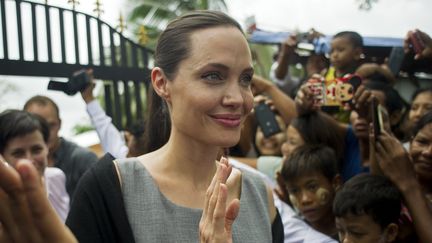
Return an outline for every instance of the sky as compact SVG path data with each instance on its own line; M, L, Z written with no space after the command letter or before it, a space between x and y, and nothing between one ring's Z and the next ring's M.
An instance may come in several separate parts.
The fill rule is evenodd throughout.
M248 17L255 16L258 28L271 31L290 31L295 30L306 31L312 27L325 34L331 35L343 30L354 30L365 36L403 37L408 30L418 28L432 34L432 16L429 12L432 8L432 0L378 0L370 11L364 11L358 10L358 0L226 0L231 15L243 25ZM67 96L59 92L47 91L46 89L49 78L36 78L0 76L0 80L8 82L16 87L16 91L5 93L0 98L0 110L7 108L15 108L20 109L26 100L36 94L42 94L51 97L59 104L62 120L62 128L60 132L64 137L72 137L72 127L78 123L90 123L85 110L85 105L79 94L73 97ZM101 19L116 27L121 12L126 18L127 12L134 6L124 0L100 0L103 5L104 12ZM77 10L87 13L92 14L95 0L82 0L81 4L77 6ZM66 0L49 0L49 4L70 8ZM125 36L132 36L128 28ZM36 2L44 2L39 0Z

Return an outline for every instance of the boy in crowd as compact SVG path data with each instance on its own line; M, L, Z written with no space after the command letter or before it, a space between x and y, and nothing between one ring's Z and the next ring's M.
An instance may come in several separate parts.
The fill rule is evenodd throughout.
M356 69L359 67L360 63L361 56L363 51L363 40L360 34L356 32L350 31L344 31L336 34L333 38L331 42L330 60L331 66L327 71L325 75L326 81L330 81L336 79L334 78L342 77L347 74L355 73Z
M310 146L306 145L296 149L293 153L284 163L281 171L281 175L286 188L289 194L289 199L292 204L304 218L304 220L316 230L320 232L336 239L337 234L332 207L334 197L336 190L341 186L341 179L337 171L337 161L335 153L331 148L321 145Z
M333 206L333 211L336 218L336 226L338 230L340 242L352 242L361 243L378 242L376 243L394 242L398 234L398 220L400 216L401 208L401 196L397 188L386 178L381 176L366 174L361 174L350 179L336 195Z

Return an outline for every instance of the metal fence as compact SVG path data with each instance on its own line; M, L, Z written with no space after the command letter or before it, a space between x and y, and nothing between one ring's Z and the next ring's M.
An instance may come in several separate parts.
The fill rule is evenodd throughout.
M153 52L135 43L98 18L77 11L35 2L16 0L0 0L1 29L0 64L0 75L9 75L55 77L70 77L72 73L83 68L93 68L94 78L105 80L105 107L108 115L112 117L115 125L120 129L129 124L135 119L143 118L144 108L143 99L150 75L149 65Z

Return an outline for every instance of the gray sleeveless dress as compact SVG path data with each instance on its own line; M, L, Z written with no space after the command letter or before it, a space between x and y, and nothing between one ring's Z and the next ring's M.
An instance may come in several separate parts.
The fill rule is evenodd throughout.
M122 182L122 191L127 214L135 239L136 243L153 242L199 242L199 236L198 227L202 210L183 207L175 204L165 197L159 190L155 182L149 173L141 163L135 158L117 160ZM268 203L266 189L264 184L261 179L247 172L242 172L242 182L240 206L240 212L233 226L233 242L257 242L262 243L271 242L271 224L268 213Z

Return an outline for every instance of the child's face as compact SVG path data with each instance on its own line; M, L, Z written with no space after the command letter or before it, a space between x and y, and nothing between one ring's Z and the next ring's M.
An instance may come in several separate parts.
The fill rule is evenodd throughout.
M335 185L321 173L317 172L313 172L298 177L286 183L286 188L289 193L289 197L292 203L300 212L304 217L307 222L311 223L318 222L332 214L332 205L335 193Z
M284 120L278 115L275 116L275 117L281 130L281 132L275 134L267 138L265 138L261 128L259 126L257 129L255 141L255 143L261 155L276 156L281 155L281 149L282 145L286 140L286 132L285 134L286 126Z
M360 48L355 48L348 37L335 37L331 42L330 62L334 66L337 71L341 70L343 71L351 66L355 65L360 58L361 51Z
M291 125L290 124L286 130L286 141L282 144L281 151L284 158L286 158L298 147L304 144L304 141L297 129Z
M349 214L343 217L336 217L336 227L338 231L339 237L339 241L343 243L367 243L374 242L378 243L393 242L397 236L398 230L397 225L392 223L383 230L380 225L375 222L370 215L364 214L358 215Z

